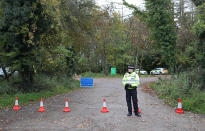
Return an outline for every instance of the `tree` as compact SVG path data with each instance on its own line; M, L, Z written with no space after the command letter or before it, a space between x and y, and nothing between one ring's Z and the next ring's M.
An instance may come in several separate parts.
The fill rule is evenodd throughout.
M129 19L125 24L128 26L129 38L128 38L131 43L131 46L130 51L133 57L134 62L133 62L140 70L144 64L143 63L145 55L149 52L147 52L150 47L151 43L150 38L150 32L148 28L147 27L145 22L141 22L137 16L134 16L130 18ZM144 66L145 68L149 66ZM150 64L151 66L151 61Z
M79 73L86 71L91 71L93 67L88 65L90 64L86 64L91 62L91 54L93 47L93 45L92 45L95 40L95 33L96 27L94 23L93 24L94 18L94 14L96 10L96 7L93 1L94 0L80 0L82 1L76 0L69 1L67 0L60 0L59 6L60 16L60 22L62 33L61 32L62 42L66 48L72 47L73 51L75 52L79 59L77 60L76 58L76 64L79 68L78 69Z
M3 10L2 11L3 5L1 4L3 4L1 0L0 3L0 20L2 18Z
M195 45L197 38L195 34L192 30L194 23L196 20L195 13L195 9L193 3L189 1L185 0L179 0L175 2L175 18L177 29L177 43L176 45L177 49L176 62L176 68L178 72L178 73L182 71L189 70L192 68L196 67L198 65L196 62L196 47Z
M133 5L128 4L125 0L123 0L124 4L128 6L129 7L134 9L134 14L140 16L141 20L145 21L150 29L151 31L151 40L153 40L153 48L157 51L153 52L155 53L155 57L159 57L160 61L161 62L157 64L164 67L169 67L170 71L173 72L174 70L175 64L176 44L176 31L174 19L174 10L173 5L170 0L154 0L156 1L151 0L147 0L145 1L146 11L142 11Z
M20 0L16 1L10 0L4 0L4 4L5 6L3 10L3 17L0 24L0 39L1 43L0 48L1 56L1 60L6 66L10 67L13 71L15 70L19 72L21 76L22 80L22 86L25 90L29 90L29 87L32 87L33 79L34 72L36 63L36 55L38 50L41 43L42 34L47 33L53 30L51 26L52 24L52 19L44 10L40 0Z
M147 21L148 25L151 29L152 35L152 39L154 40L154 44L155 48L159 54L160 55L161 63L162 61L161 65L168 66L173 73L175 64L176 44L176 31L174 19L174 13L173 6L171 2L171 0L156 0L154 1L150 0L146 0L146 9L148 10L148 14Z
M205 54L205 1L204 3L199 1L193 1L197 4L195 5L198 5L197 16L198 21L195 23L194 28L196 34L199 39L199 41L197 43L197 49L198 51L197 60L199 64L199 79L201 84L201 88L205 89L203 88L205 88L204 84L205 85L205 57L204 58Z
M194 17L195 15L195 11L194 13L195 8L194 4L192 4L194 3L188 0L176 0L174 5L175 9L175 19L177 27L182 28L191 28L189 27L193 26L193 24L195 21Z
M203 0L192 0L195 4L197 6L202 5L205 1Z

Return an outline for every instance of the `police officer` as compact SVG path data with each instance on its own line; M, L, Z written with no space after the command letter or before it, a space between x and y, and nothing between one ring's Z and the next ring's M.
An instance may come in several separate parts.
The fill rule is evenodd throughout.
M128 112L127 116L131 116L132 114L132 110L131 97L132 99L134 110L136 112L134 112L136 116L141 117L141 116L138 112L137 94L137 86L139 86L139 78L138 74L136 74L134 70L135 68L135 66L133 65L129 65L128 68L128 72L125 74L123 79L122 82L125 88L126 92L126 99L128 108Z

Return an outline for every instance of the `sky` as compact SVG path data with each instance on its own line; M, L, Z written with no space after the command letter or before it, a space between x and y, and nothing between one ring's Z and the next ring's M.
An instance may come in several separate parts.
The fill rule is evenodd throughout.
M126 7L122 5L122 0L95 0L97 5L98 5L103 8L104 7L112 2L114 3L114 7L116 8L115 10L121 14L122 14L122 7L123 9L123 16L126 17L131 14L132 14L132 10L131 10ZM142 9L144 9L144 0L126 0L128 3L133 4Z

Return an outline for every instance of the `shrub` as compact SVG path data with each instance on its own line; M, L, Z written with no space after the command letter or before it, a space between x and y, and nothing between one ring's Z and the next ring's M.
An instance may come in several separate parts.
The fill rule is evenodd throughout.
M182 73L177 76L173 76L170 80L161 80L151 86L151 88L154 88L159 97L165 99L165 102L173 106L177 106L178 100L180 97L182 98L183 108L184 109L186 110L205 114L205 91L200 89L199 83L193 79L194 72L190 72L192 73Z

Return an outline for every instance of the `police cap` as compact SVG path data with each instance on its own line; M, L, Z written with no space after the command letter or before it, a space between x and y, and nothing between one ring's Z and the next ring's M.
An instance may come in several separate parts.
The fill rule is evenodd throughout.
M135 66L133 65L128 65L128 69L135 69Z

